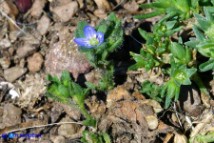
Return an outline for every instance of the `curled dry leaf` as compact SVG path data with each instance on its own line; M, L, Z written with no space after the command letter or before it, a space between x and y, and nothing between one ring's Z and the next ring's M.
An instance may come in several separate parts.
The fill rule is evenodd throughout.
M131 99L131 95L130 94L127 90L127 89L122 86L119 86L110 91L109 92L107 96L107 105L109 108L112 104L112 103L120 100Z

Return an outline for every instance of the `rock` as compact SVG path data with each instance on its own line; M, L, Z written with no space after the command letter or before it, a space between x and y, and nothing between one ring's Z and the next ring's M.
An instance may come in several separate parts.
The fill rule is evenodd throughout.
M52 136L51 139L53 143L65 143L66 141L65 142L65 137L61 136Z
M41 13L42 15L43 9L44 8L47 1L48 0L35 0L33 4L31 10L31 14L30 12L31 16L38 18L39 16L40 18Z
M80 128L80 126L76 124L65 124L61 125L58 129L58 134L64 136L68 138L77 133L78 133L78 132ZM66 117L62 119L61 122L71 122L74 120L72 120L68 117Z
M9 67L11 63L11 62L10 58L6 57L2 57L4 58L0 58L0 64L3 69L5 69L9 68Z
M148 115L150 116L146 116L145 118L147 122L149 129L152 130L156 129L158 126L158 121L157 117L153 115Z
M22 112L20 108L18 108L12 104L6 104L4 105L3 114L3 122L7 128L7 126L10 126L16 125L20 123L21 123L21 116Z
M187 138L184 134L176 133L175 132L174 143L188 143L188 139Z
M102 19L103 19L107 17L107 13L103 10L102 9L98 9L94 11L94 15Z
M73 1L67 4L55 7L52 9L53 13L55 13L58 17L60 20L60 21L65 22L69 21L77 11L78 9L78 3L75 1Z
M39 71L41 68L44 60L43 59L42 55L41 54L37 52L38 53L35 53L30 57L27 59L28 64L28 68L30 72L34 73Z
M109 2L106 0L94 0L99 10L100 9L108 11L111 9Z
M28 55L33 53L36 49L36 47L30 44L24 44L24 45L19 47L16 52L18 58L22 58L28 56Z
M0 42L0 48L5 49L9 48L11 45L11 43L8 38L3 38L5 39L1 39Z
M128 11L131 13L136 13L137 12L139 8L139 4L135 2L137 1L134 0L132 1L128 1L130 2L125 3L123 7Z
M4 77L7 81L12 82L19 78L20 77L24 74L26 73L27 69L26 68L22 68L18 66L17 66L4 70Z
M77 77L81 74L87 73L90 69L91 67L85 56L86 55L84 55L75 49L76 48L72 46L74 45L66 46L66 44L60 41L52 46L52 47L46 55L45 64L46 73L48 73L52 75L55 75L60 76L62 72L62 71L66 70L72 73L73 77L77 79Z
M46 16L42 16L38 23L37 28L37 29L40 33L41 35L45 35L47 32L50 25L50 19Z
M81 112L79 111L78 107L72 106L65 104L59 103L59 104L64 110L68 116L72 119L77 121L80 120L81 116Z
M12 16L12 18L15 18L18 14L18 10L16 6L12 0L8 0L6 1L2 1L0 4L0 9L4 11L4 13L5 13L10 16Z

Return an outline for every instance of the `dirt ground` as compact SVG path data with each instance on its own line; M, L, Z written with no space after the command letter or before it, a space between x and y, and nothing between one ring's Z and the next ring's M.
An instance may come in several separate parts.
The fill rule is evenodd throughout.
M149 75L144 71L126 71L127 67L131 64L129 51L137 51L141 46L140 42L143 42L136 29L139 27L148 28L155 22L156 18L145 21L133 19L133 15L144 12L139 9L139 4L150 2L145 0L31 0L0 0L0 133L1 137L0 142L35 143L78 143L86 127L78 123L83 119L79 109L74 106L64 105L46 97L45 94L48 82L46 80L47 74L56 75L60 75L63 70L68 70L77 81L80 74L90 78L94 73L84 55L78 51L77 45L73 42L75 30L78 22L84 20L88 22L91 26L95 26L101 20L107 17L108 14L113 11L122 21L124 32L124 42L117 55L116 60L118 60L118 69L117 86L112 90L106 93L103 97L91 96L85 101L88 111L98 120L97 131L109 133L113 143L167 143L171 142L180 143L185 143L189 138L199 134L205 134L209 131L214 130L214 126L213 109L214 101L208 98L206 104L202 102L202 97L196 88L191 87L182 89L183 98L166 110L155 100L148 99L138 91L137 83L141 82L148 79L158 83L162 83L163 79L154 75ZM8 140L3 139L3 134L16 133L16 135L25 134L39 135L33 138L19 137ZM210 92L214 94L214 81L209 81Z

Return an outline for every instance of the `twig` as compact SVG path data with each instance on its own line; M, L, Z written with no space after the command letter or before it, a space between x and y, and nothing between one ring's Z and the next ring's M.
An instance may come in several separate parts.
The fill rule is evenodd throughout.
M51 126L55 125L70 124L75 124L82 125L82 123L80 122L58 122L60 123L55 123L43 125L39 125L35 126L22 128L10 130L3 133L5 133L16 132L25 130L35 128L39 128Z

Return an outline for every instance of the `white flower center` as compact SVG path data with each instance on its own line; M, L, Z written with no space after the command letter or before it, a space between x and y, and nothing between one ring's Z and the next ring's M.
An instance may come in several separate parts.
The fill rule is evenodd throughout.
M89 41L89 42L91 46L95 46L99 44L99 40L95 38L91 38Z

